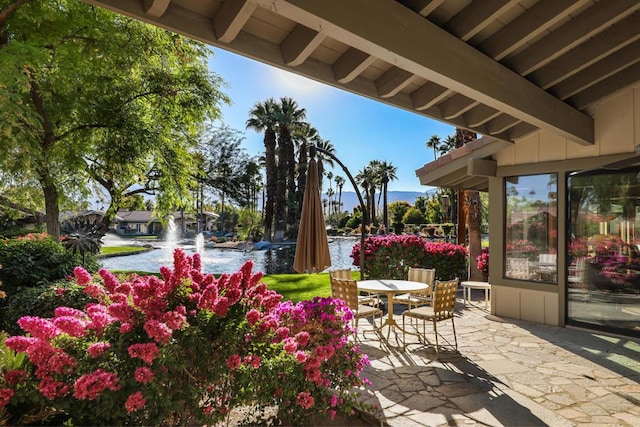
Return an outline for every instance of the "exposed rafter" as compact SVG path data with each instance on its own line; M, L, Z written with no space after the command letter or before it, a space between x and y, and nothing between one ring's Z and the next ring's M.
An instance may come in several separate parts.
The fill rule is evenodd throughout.
M594 139L593 120L586 109L608 96L640 81L640 2L636 0L375 0L84 0L211 44L367 97L482 134L513 142L541 128L582 144L592 144Z

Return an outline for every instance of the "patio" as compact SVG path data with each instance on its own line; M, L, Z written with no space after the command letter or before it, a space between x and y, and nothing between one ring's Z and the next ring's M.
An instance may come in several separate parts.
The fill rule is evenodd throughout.
M398 426L483 425L499 426L546 425L640 425L640 342L627 338L610 336L581 330L549 326L492 316L483 307L479 290L474 305L463 306L461 296L456 303L456 327L460 354L443 349L437 362L433 349L417 345L409 345L407 353L396 347L392 333L390 347L380 346L375 334L360 335L362 350L369 355L372 364L365 369L365 376L373 383L363 400L382 408L377 417L383 425ZM446 339L454 341L450 322L445 322L438 327ZM369 323L361 322L361 329L370 327ZM399 305L397 315L403 309Z

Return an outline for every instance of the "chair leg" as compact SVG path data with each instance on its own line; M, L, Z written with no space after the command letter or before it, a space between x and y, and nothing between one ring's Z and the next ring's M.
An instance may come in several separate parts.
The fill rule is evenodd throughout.
M456 334L454 318L452 316L451 321L452 319L452 324L454 336L455 346L456 351L458 351L457 335Z
M435 337L436 351L436 361L439 357L439 346L438 339L437 326L437 322L434 318L433 323L433 325Z

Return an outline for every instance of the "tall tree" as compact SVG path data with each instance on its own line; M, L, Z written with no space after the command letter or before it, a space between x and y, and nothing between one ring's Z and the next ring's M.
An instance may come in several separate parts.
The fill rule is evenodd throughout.
M207 63L209 52L203 45L168 32L77 1L64 0L34 1L27 2L14 1L0 12L0 100L0 131L4 136L0 141L0 168L28 181L36 180L41 187L47 218L47 232L55 237L59 236L59 205L70 194L87 194L94 179L99 183L119 180L117 193L113 193L109 213L113 213L122 197L131 192L131 186L151 180L163 191L158 204L165 207L187 198L190 161L188 150L203 122L219 117L219 103L228 100L219 90L221 80L208 72ZM155 154L186 153L179 161ZM152 170L152 177L139 177ZM118 165L112 155L124 163Z
M338 190L338 197L337 210L340 210L342 206L342 192L344 184L346 183L346 179L342 176L336 175L334 179L336 186Z
M250 158L242 144L245 136L238 131L225 126L211 131L209 136L198 144L198 150L203 159L203 167L200 179L205 185L234 201L242 207L251 207L251 184L258 179L255 175L260 171L254 161Z
M321 193L322 191L325 165L334 166L334 162L332 157L322 152L318 151L316 157L318 168L318 180ZM335 155L335 147L329 140L325 140L319 137L315 142L317 147L328 152L333 155Z
M397 167L394 166L386 161L380 161L378 172L380 180L382 184L383 206L383 223L385 227L385 230L388 230L389 225L388 220L388 199L387 201L388 185L389 181L397 180Z
M258 132L264 132L265 159L266 181L266 195L264 205L264 231L263 240L271 241L274 218L277 181L276 156L277 128L277 120L276 113L277 105L274 99L271 98L261 103L256 103L250 112L250 117L246 123L246 127L254 130Z
M298 127L302 126L306 117L306 110L300 107L293 99L284 97L280 99L276 113L278 128L278 160L276 194L275 223L276 240L282 240L286 229L294 229L298 211L295 200L295 172L294 147L292 139L292 135Z
M438 156L438 150L441 144L441 140L440 139L437 135L434 135L430 137L430 139L425 143L425 147L433 149L434 157L434 161Z
M459 217L459 223L461 222L467 226L469 238L469 275L470 280L482 281L482 273L477 267L475 261L476 257L481 254L481 236L482 214L482 207L479 191L464 190L466 191L459 191L459 202L463 207L463 222ZM473 132L462 128L456 128L456 132L455 136L456 142L456 148L461 147L470 142L476 139L477 135Z
M297 179L296 198L298 209L297 216L300 217L302 207L304 192L306 185L306 175L308 163L309 144L315 144L319 138L318 130L307 123L301 125L294 131L293 140L298 153L297 170Z

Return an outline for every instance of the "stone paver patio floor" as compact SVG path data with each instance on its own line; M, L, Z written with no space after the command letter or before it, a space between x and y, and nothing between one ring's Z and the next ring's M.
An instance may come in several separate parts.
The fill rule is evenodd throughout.
M374 416L385 426L440 426L463 425L512 426L548 425L553 426L601 426L605 425L640 426L640 344L638 340L569 328L554 327L491 316L482 304L463 307L461 297L456 305L456 328L458 339L458 354L448 345L436 361L433 348L422 345L409 335L408 342L414 342L403 351L401 344L402 335L391 333L388 345L383 342L382 347L375 333L359 334L363 350L370 357L371 365L365 369L365 376L373 383L363 395L363 400L381 409ZM440 344L454 343L450 322L439 323L438 329L444 337ZM360 321L360 330L371 328L367 321ZM427 324L427 336L433 343L433 332ZM402 307L397 307L396 313L401 313Z

